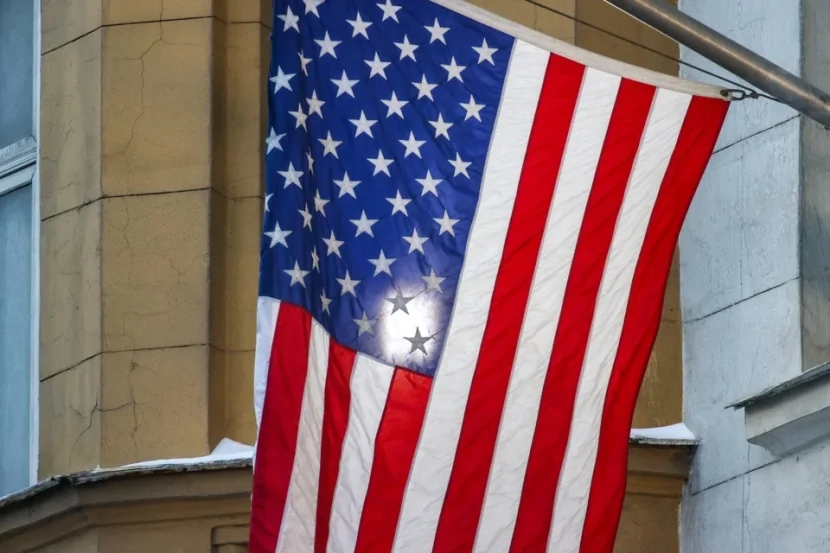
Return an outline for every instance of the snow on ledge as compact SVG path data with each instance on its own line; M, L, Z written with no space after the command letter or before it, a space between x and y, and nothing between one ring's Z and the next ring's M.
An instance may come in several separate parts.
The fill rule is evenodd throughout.
M146 461L103 470L120 470L138 468L149 468L163 466L199 465L220 462L247 460L252 460L254 447L234 441L228 438L223 438L213 451L209 455L200 457L156 460ZM630 433L630 441L634 443L648 444L681 445L697 445L697 438L689 428L682 423L661 427L636 429L632 429Z
M227 468L239 468L251 465L254 448L250 446L224 438L210 454L205 456L189 458L152 460L117 467L107 468L96 467L95 469L50 477L22 490L0 497L0 511L10 505L30 498L46 490L67 484L72 486L98 482L122 475L141 473L187 472Z
M200 465L220 462L252 460L254 447L234 441L225 437L208 456L188 458L154 460L141 462L110 469L98 469L102 470L119 470L139 468L148 468L165 466ZM691 430L683 423L662 427L635 429L631 429L629 440L633 443L663 445L697 445L697 439Z
M683 423L679 423L673 425L661 427L637 429L632 429L630 433L630 441L634 443L649 444L680 445L696 445L698 442L696 437L692 431Z
M97 469L97 471L103 472L167 466L195 466L215 463L250 460L253 458L254 447L234 441L228 438L223 438L213 451L208 455L199 457L170 459L151 460L107 469ZM632 443L661 445L697 445L697 438L683 422L669 426L652 428L632 429L630 433L630 439Z
M242 460L248 460L252 459L254 448L227 438L223 438L216 447L209 455L200 457L171 459L151 460L122 466L111 469L100 469L103 470L118 470L164 466L189 465L195 465Z
M147 461L106 469L97 469L104 471L167 466L200 465L221 462L252 460L254 447L234 441L228 438L223 438L213 451L209 455L200 457L156 460ZM630 433L630 441L633 443L663 445L697 445L697 439L690 429L682 423L672 425L661 427L636 429L632 429Z

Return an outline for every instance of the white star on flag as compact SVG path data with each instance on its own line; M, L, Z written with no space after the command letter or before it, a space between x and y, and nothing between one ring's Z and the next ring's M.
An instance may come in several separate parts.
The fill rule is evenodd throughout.
M283 15L278 15L277 17L284 22L284 26L283 31L286 32L290 29L294 29L295 31L299 32L299 28L298 24L299 20L299 16L295 15L292 11L290 6L287 6L287 12Z
M365 310L361 319L353 319L358 326L359 330L358 335L359 336L365 333L369 334L374 335L373 323L376 322L372 319L369 319Z
M412 83L418 90L418 100L424 97L428 97L431 101L435 101L432 95L432 90L437 87L437 85L428 83L424 74L421 81Z
M277 67L277 75L270 78L270 82L274 83L274 88L273 93L276 94L279 90L284 89L291 91L292 89L290 82L291 79L297 75L295 74L288 74L284 73L281 67Z
M429 124L435 128L435 138L438 138L439 136L443 136L449 140L448 130L455 124L448 122L444 121L443 116L439 113L437 121L429 121Z
M415 57L414 53L418 46L413 44L409 42L407 35L404 35L403 42L397 42L393 44L400 49L401 54L400 56L400 60L407 58L417 61Z
M325 0L303 0L305 5L305 14L311 13L319 18L318 7L323 4Z
M352 181L349 177L348 172L345 172L343 179L333 181L340 190L338 197L342 197L345 195L349 195L356 199L356 195L353 189L362 182L360 181Z
M296 128L302 127L307 130L306 122L308 115L303 112L302 105L299 103L297 111L289 111L289 114L295 117L296 121Z
M455 171L453 176L457 176L462 174L469 179L469 174L467 168L473 163L463 161L457 152L455 160L449 160L449 163L454 167Z
M280 142L286 135L285 133L277 135L273 127L270 130L269 136L266 140L267 148L266 155L270 153L274 150L278 150L282 151L283 149Z
M319 273L319 255L318 255L316 250L316 246L314 246L311 253L312 261L312 267L313 269L318 271Z
M323 40L315 39L315 41L321 48L319 56L321 58L328 54L336 59L337 57L335 49L342 41L333 41L330 37L328 31L326 31Z
M465 121L471 118L476 118L480 123L482 120L480 115L480 111L485 107L484 104L477 104L473 96L471 94L469 103L463 103L459 104L465 109Z
M354 20L346 20L351 25L353 29L353 33L352 38L354 38L361 35L368 39L369 38L367 30L372 24L371 22L367 22L362 20L360 13L358 12Z
M381 250L378 258L374 259L369 259L369 262L375 266L375 271L373 276L377 276L381 273L385 273L392 277L390 266L397 260L394 258L387 258L382 250Z
M326 295L325 290L321 293L321 297L322 311L330 315L329 307L333 299L329 299Z
M330 154L339 159L337 149L342 143L342 141L337 141L333 140L332 136L329 130L325 139L317 139L324 147L323 157Z
M271 238L270 248L272 248L279 244L287 248L288 246L286 241L286 237L290 235L294 231L286 230L282 230L278 222L276 222L274 231L266 232L265 231L265 235Z
M447 278L441 277L437 277L435 273L434 269L431 269L429 276L423 276L421 277L425 282L427 286L427 290L435 290L443 293L441 287L441 283Z
M382 172L391 177L391 174L389 170L389 166L395 161L392 159L388 159L384 157L383 153L379 149L378 157L374 158L370 158L367 160L374 165L374 169L373 176L375 176Z
M450 219L448 213L446 209L442 218L434 218L434 220L440 225L439 236L445 232L449 233L450 235L455 236L454 230L454 226L461 220L457 219Z
M386 4L376 4L383 12L383 16L382 21L387 21L385 20L392 18L395 22L399 22L397 16L397 12L402 8L392 4L391 0L386 0Z
M372 226L379 221L375 219L368 219L366 215L365 210L362 210L360 219L353 219L349 221L357 227L355 236L358 236L364 233L374 237Z
M365 114L361 109L360 118L358 119L351 119L350 122L356 126L355 137L356 138L362 134L365 134L374 139L371 127L377 123L377 120L370 120L366 118Z
M408 217L408 214L406 206L413 200L407 199L401 197L400 191L396 191L396 198L386 198L387 201L391 203L393 207L392 214L393 215L398 212L402 212L406 216Z
M425 178L415 180L423 186L422 192L422 196L427 194L428 192L433 194L437 197L438 195L437 190L437 186L444 180L440 179L436 179L432 177L431 173L428 169Z
M447 71L448 75L448 82L454 79L456 79L463 83L463 80L461 76L461 72L467 67L465 66L461 66L456 63L454 56L451 59L450 64L441 64L441 67Z
M316 113L322 118L323 116L321 108L326 102L318 99L317 96L316 91L313 91L311 97L306 99L309 107L308 112L309 118L312 114Z
M341 285L341 296L349 293L356 297L355 288L360 282L359 280L355 280L351 279L349 271L347 269L346 274L344 279L336 278L337 282Z
M426 26L425 27L430 33L430 44L437 40L441 41L445 45L447 44L444 36L448 31L450 27L441 27L437 18L435 18L434 23L432 27Z
M292 184L302 188L300 178L305 172L295 170L292 162L289 162L289 168L285 171L278 171L278 174L285 178L285 182L284 187L287 188Z
M335 235L333 230L332 230L329 238L323 238L323 242L327 245L327 255L335 254L337 257L342 258L340 248L345 242L336 239Z
M373 60L365 60L365 62L370 68L370 78L371 78L379 74L383 79L387 79L385 72L385 70L392 62L385 62L380 59L376 52Z
M394 114L398 115L399 117L404 118L402 111L402 108L410 102L406 101L402 101L398 99L394 91L393 91L390 100L381 100L382 103L386 105L388 109L387 118L391 117Z
M301 286L305 288L306 286L304 279L309 272L309 271L300 270L299 263L295 261L293 270L285 270L283 271L291 277L291 281L290 286L297 284L303 285Z
M478 53L479 57L478 64L486 61L490 62L494 66L495 62L493 58L493 54L497 52L498 50L494 48L490 48L487 43L486 39L483 39L482 45L479 47L472 47Z
M406 140L398 140L406 149L404 155L405 158L411 154L415 154L419 158L423 158L420 152L420 148L427 142L425 141L420 141L415 139L413 132L410 132L409 138Z
M324 199L320 196L320 192L318 188L315 194L314 201L315 206L315 210L325 216L324 207L328 204L330 200Z
M309 205L305 204L304 208L297 211L302 215L303 219L303 228L307 228L312 229L312 217L313 219L312 213L308 210L308 206Z
M419 251L423 254L425 252L422 245L430 239L427 237L422 237L418 235L417 228L413 228L413 235L408 237L404 236L403 239L409 243L409 249L408 253L412 253L415 251Z
M354 98L355 97L354 93L352 89L358 82L358 80L350 80L344 70L340 79L330 79L338 88L336 97L340 97L344 93Z
M302 73L306 76L308 76L308 72L307 68L308 64L313 60L310 58L305 58L302 52L298 53L300 60Z

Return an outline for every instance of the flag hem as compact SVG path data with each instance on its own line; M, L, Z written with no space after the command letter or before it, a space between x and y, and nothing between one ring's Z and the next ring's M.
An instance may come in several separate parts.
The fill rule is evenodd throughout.
M432 2L470 18L482 24L487 25L547 51L570 59L585 66L623 78L641 82L655 87L692 95L716 98L726 101L731 101L730 95L725 93L727 89L714 85L675 77L603 56L549 36L514 22L462 0L431 0Z

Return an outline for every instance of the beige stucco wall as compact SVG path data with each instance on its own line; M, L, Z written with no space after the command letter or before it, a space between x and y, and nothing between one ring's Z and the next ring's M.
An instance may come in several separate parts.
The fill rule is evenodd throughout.
M203 455L224 435L250 444L256 436L251 401L259 234L262 209L262 149L267 41L268 2L234 1L228 7L207 1L154 2L73 0L43 1L42 114L41 454L40 476L156 458Z
M253 444L252 382L259 239L263 204L263 138L265 134L270 0L42 0L41 193L40 477L151 459L205 455L223 436ZM682 391L677 271L669 286L663 323L635 415L635 426L654 426L679 422ZM676 74L674 63L623 44L523 0L475 0L477 4L543 32L616 58ZM646 496L629 497L621 535L627 543L659 542L664 549L622 547L621 551L672 551L677 528L649 537L645 519L676 520L677 503L671 496ZM676 47L596 0L541 0L552 7L676 55Z

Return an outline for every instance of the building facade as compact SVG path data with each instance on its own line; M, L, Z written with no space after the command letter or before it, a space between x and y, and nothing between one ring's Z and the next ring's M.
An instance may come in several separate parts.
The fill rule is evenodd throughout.
M271 0L0 0L0 105L16 107L0 111L0 441L0 548L5 552L195 552L239 553L247 550L251 460L202 460L225 438L251 446L257 437L252 398L259 250L261 226ZM677 46L598 0L476 0L478 5L559 39L634 64L676 75ZM692 441L632 440L626 502L617 542L617 553L670 553L679 551L680 500L695 445ZM672 271L662 322L633 422L637 428L670 426L697 415L697 399L684 399L681 338L693 327L681 322L679 270ZM683 507L683 527L708 532L695 508L710 497L691 488L690 508ZM595 25L669 55L669 59L599 32ZM698 382L687 374L686 385L699 394ZM145 464L162 459L192 459L188 462Z
M830 360L830 261L828 257L830 138L826 129L774 100L741 101L733 106L689 214L679 244L684 353L684 420L701 441L682 505L681 533L684 553L722 552L755 553L787 551L809 553L830 551L830 496L827 492L830 457L827 441L828 384L826 363ZM777 1L773 0L681 0L682 10L825 91L830 89L828 58L830 51L830 3L810 0ZM698 56L684 50L682 58L705 69L716 69ZM690 69L682 72L694 79L709 79Z

